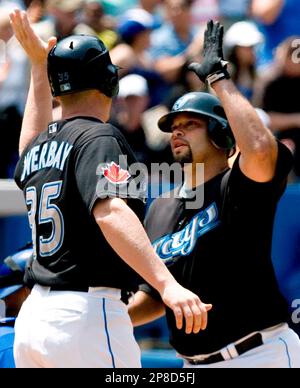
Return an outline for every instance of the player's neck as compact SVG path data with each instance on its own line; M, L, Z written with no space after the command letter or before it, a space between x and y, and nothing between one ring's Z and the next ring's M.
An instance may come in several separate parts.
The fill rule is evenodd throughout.
M73 110L65 109L67 110L62 109L62 120L64 120L72 118L81 116L82 117L89 117L96 118L103 122L107 122L109 118L109 114L104 113L106 112L101 112L93 110L79 109L71 109Z
M202 184L210 180L227 169L229 168L227 160L223 159L224 158L219 159L215 158L217 159L212 159L208 162L202 163L193 163L189 166L184 169L184 174L185 186L189 189L193 189Z
M62 101L62 118L63 120L72 118L78 116L86 116L96 118L103 122L107 122L110 116L111 104L111 100L104 98L98 97L101 95L92 95L94 94L86 96L83 100L83 96L79 96L79 98L75 98L69 101Z

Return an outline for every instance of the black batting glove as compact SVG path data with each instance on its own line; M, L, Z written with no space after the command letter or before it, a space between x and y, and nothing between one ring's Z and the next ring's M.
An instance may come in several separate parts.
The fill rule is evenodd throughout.
M188 69L194 72L199 78L203 83L208 82L210 85L219 80L227 78L227 79L231 78L227 70L227 64L229 63L224 60L223 51L223 43L224 27L218 22L214 23L212 20L208 22L206 31L205 32L204 41L203 60L201 64L197 63L193 63L188 66Z

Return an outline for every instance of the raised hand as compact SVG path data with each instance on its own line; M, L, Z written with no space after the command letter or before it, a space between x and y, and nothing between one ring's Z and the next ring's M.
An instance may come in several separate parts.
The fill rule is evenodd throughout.
M229 74L226 69L228 63L224 61L223 50L223 41L224 29L222 25L217 22L209 21L205 32L204 41L203 59L202 63L194 63L190 64L188 68L195 73L204 84L207 80L211 83L223 78L230 78Z
M25 51L29 59L32 64L46 64L48 54L55 45L58 40L54 37L49 38L48 42L43 41L35 32L29 22L27 13L19 10L15 10L10 14L11 24L17 39Z
M41 133L52 119L52 98L47 73L47 60L49 51L53 48L56 43L56 37L51 37L46 44L35 32L29 22L27 13L19 10L16 10L10 14L11 24L17 39L25 51L32 65L31 80L23 121L19 144L19 151L20 155L33 139Z

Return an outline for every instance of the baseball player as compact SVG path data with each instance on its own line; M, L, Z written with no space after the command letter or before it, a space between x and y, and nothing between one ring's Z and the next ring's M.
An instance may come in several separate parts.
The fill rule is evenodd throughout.
M0 318L0 368L15 368L15 364L13 355L14 335L14 329L15 319L20 309L22 304L29 294L29 290L23 285L23 278L26 266L32 257L32 249L24 249L19 252L6 258L0 267L0 300L4 301L6 309L6 313L5 318Z
M34 257L32 265L25 276L36 284L17 318L14 354L17 367L140 367L140 351L134 338L132 326L123 295L135 289L138 273L158 291L164 302L175 312L178 330L184 327L186 333L206 328L207 312L212 306L203 304L197 296L179 285L155 253L138 218L143 197L137 175L130 167L136 160L125 140L117 129L106 123L109 117L112 99L118 92L118 68L112 64L107 49L98 38L81 35L68 37L55 44L55 39L50 39L47 45L35 35L29 24L26 14L17 11L10 15L16 35L30 57L32 64L32 79L20 141L21 156L15 174L16 182L24 192L32 234ZM47 81L46 64L52 93L62 105L62 120L49 123L46 130L38 125L50 116L51 101Z
M177 329L170 311L166 309L171 343L183 359L186 367L208 368L261 367L300 367L300 339L285 323L288 319L287 305L278 288L271 261L271 245L273 221L277 203L285 189L287 176L292 166L292 156L285 146L277 142L271 133L263 124L250 104L241 95L231 81L223 58L222 47L223 29L219 23L209 22L205 36L205 45L202 64L190 64L190 69L194 71L203 82L208 82L218 97L204 93L190 93L177 100L171 112L159 120L159 129L172 133L171 144L175 160L183 164L185 183L172 198L155 199L145 220L146 231L157 253L166 264L179 283L211 302L214 306L209 316L208 330L188 336ZM136 325L145 323L165 313L159 297L149 285L142 285L130 308L131 318ZM204 187L195 185L197 163L204 163ZM201 208L191 209L192 198L204 188L204 202ZM235 140L241 152L230 170L226 159L234 152ZM191 168L184 163L193 163Z

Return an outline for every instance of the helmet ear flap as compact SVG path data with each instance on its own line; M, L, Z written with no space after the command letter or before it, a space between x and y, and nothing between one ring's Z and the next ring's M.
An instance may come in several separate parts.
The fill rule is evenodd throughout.
M224 123L221 122L211 118L208 121L208 133L210 138L212 142L215 146L217 148L225 150L229 150L234 149L235 145L235 140L231 129L228 123L224 121Z
M107 72L107 76L105 81L100 84L102 85L98 88L107 96L111 98L116 96L118 94L119 90L119 79L118 72L119 68L116 66L111 64L107 67L106 72Z

